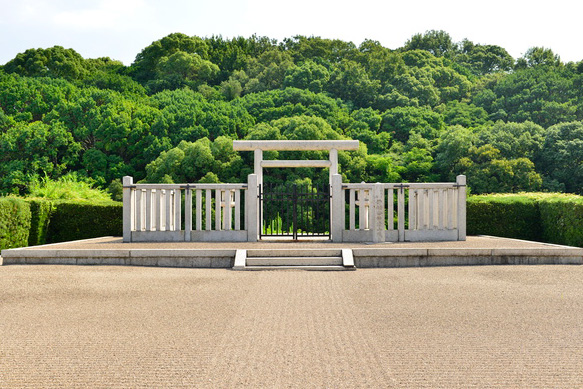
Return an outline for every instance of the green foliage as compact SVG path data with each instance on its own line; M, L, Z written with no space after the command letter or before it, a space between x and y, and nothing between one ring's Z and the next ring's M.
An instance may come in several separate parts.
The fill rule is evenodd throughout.
M437 139L445 128L443 116L427 108L402 107L398 107L386 111L382 116L381 130L389 133L398 141L405 142L409 139L409 135L413 132L419 133L426 139Z
M583 247L583 198L579 196L566 195L545 198L544 200L539 202L541 218L541 224L543 227L543 240L554 243L574 246Z
M416 34L409 40L408 40L403 49L406 51L413 50L426 50L436 56L452 56L456 50L456 46L453 42L451 37L447 32L440 30L441 31L432 30L422 34Z
M563 123L550 127L547 131L541 155L541 170L551 179L555 180L564 184L568 192L583 194L583 122L574 122L570 123Z
M61 123L55 122L49 125L41 122L21 123L16 124L0 135L0 184L0 189L7 192L14 191L23 195L27 183L37 175L58 176L75 164L80 146Z
M31 222L28 240L28 246L45 244L47 241L47 235L49 224L55 208L55 204L50 200L43 199L27 198L26 201L30 204Z
M18 55L4 66L4 70L8 73L16 73L25 76L63 78L69 80L83 79L89 71L87 62L82 56L72 49L65 49L59 45L48 49L30 49Z
M70 174L55 180L51 180L45 177L41 181L32 183L29 189L29 196L35 198L40 198L54 200L80 200L103 201L111 201L111 196L103 190L93 188L91 183L88 179L83 180L74 174Z
M47 243L59 242L83 239L106 236L121 236L123 224L123 204L110 201L106 202L67 201L65 202L55 202L54 206L48 227L47 235Z
M460 52L456 56L455 61L468 68L476 75L482 75L494 72L511 70L514 64L514 60L504 48L494 45L482 45L476 44L466 39L462 43Z
M11 197L2 197L0 200L0 250L5 249L26 246L28 241L31 222L31 214L30 205L22 199Z
M551 243L583 247L583 196L549 193L516 194L469 196L467 202L467 233L471 235L481 234L547 242Z
M583 182L579 160L578 127L583 119L583 63L564 63L549 49L534 47L516 61L502 47L465 41L455 43L445 31L430 31L415 35L396 51L368 39L357 47L351 42L313 37L297 36L278 42L267 37L199 37L173 33L144 48L130 67L109 58L86 59L73 50L60 47L26 50L0 69L0 193L27 194L30 184L45 176L54 181L71 172L90 179L101 188L107 188L126 174L138 180L244 180L253 159L245 152L237 158L224 152L225 139L359 139L363 147L356 153L344 153L340 167L346 180L453 180L457 174L466 174L474 193L528 190L564 190L583 194ZM320 173L274 169L277 179L286 180L305 173L312 180ZM276 154L266 153L267 158L277 158Z
M481 196L470 196L467 200L467 233L470 235L488 235L538 241L542 239L542 227L540 221L540 212L538 203L535 199L526 195L486 195Z

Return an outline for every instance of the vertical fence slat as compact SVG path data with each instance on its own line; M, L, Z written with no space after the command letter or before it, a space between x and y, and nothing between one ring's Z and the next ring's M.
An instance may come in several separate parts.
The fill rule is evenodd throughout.
M167 188L164 192L164 200L165 206L164 204L165 212L165 220L166 218L165 229L167 231L171 231L172 220L171 201L171 190Z
M153 190L149 189L144 193L146 194L145 209L145 230L147 231L151 231L152 229L152 191Z
M453 190L453 204L451 212L453 215L453 228L456 229L459 227L458 224L458 208L459 188L457 188Z
M181 190L177 188L174 192L174 231L180 231L181 229Z
M366 227L366 220L365 201L365 190L362 188L359 192L358 206L359 210L359 229L363 231Z
M427 221L428 225L428 229L433 229L434 227L434 190L429 188L428 193L428 219Z
M143 198L141 189L137 189L139 190L136 190L136 202L135 200L136 206L136 231L142 231L143 225L143 220L142 213L143 207L142 202Z
M409 202L408 206L409 210L409 217L408 230L417 230L417 220L418 198L418 189L409 189Z
M418 192L417 223L417 229L420 230L424 230L425 228L425 190L419 190Z
M198 231L202 230L202 192L199 188L196 191L196 230Z
M398 224L398 241L405 241L405 195L404 188L402 187L398 189L398 202L397 206Z
M351 230L355 230L355 189L349 189L349 229Z
M445 212L446 207L445 204L445 190L441 188L438 192L438 227L439 231L444 229Z
M224 212L224 218L223 222L224 230L231 230L232 224L232 214L231 199L232 191L228 190L229 191L224 191L225 198L224 201L224 210L227 212Z
M153 189L151 194L152 214L152 230L156 231L160 231L159 214L159 190L155 189Z
M205 230L211 230L212 228L212 197L212 193L210 189L207 189L205 195Z
M192 190L188 187L184 190L185 196L185 208L184 213L185 211L185 235L184 237L185 241L191 241L192 223L193 208L192 199Z
M223 190L217 189L215 191L215 228L217 231L221 230L221 206L222 194Z
M241 228L241 215L240 211L241 197L240 195L242 190L238 189L235 192L235 230L239 231Z
M393 188L389 188L387 192L387 224L388 230L394 230L394 190Z

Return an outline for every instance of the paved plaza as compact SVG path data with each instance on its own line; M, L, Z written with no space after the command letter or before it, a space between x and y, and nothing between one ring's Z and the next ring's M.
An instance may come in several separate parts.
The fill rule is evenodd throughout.
M0 387L210 387L335 388L372 387L400 387L461 388L478 387L571 388L583 386L583 266L494 266L370 269L347 272L280 271L240 272L222 269L199 269L108 266L9 265L0 267Z

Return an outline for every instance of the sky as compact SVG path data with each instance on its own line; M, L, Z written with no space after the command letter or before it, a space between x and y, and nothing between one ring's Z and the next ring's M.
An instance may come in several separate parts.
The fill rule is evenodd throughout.
M297 35L313 36L350 41L358 45L365 39L375 40L392 50L402 46L415 34L433 30L445 30L456 43L466 38L475 43L497 45L504 48L515 58L519 58L532 46L551 48L565 62L583 60L582 32L580 18L583 8L581 0L492 0L486 1L464 0L297 0L289 1L265 0L0 0L0 66L29 48L48 48L56 45L74 49L86 58L110 57L129 66L141 50L170 33L179 32L192 36L209 37L216 34L228 38L239 36L248 37L254 34L280 40Z

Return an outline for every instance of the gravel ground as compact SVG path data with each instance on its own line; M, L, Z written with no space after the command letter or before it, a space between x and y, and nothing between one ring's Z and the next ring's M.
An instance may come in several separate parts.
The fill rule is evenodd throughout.
M384 269L363 269L353 272L266 271L262 272L238 272L226 270L93 266L17 265L0 267L0 387L253 387L296 388L315 387L396 387L467 388L474 387L583 388L583 266L500 266Z

